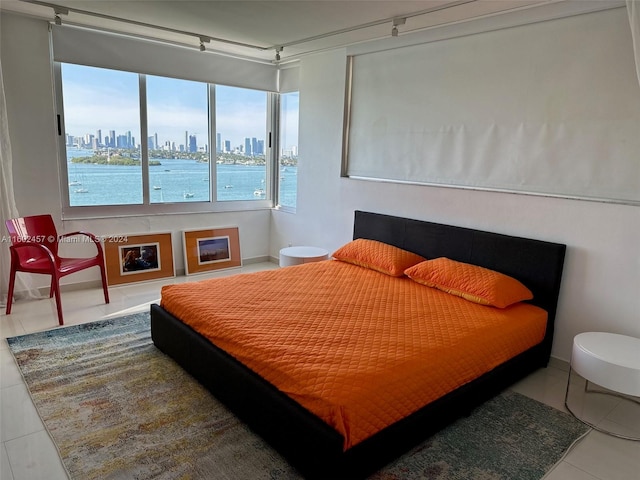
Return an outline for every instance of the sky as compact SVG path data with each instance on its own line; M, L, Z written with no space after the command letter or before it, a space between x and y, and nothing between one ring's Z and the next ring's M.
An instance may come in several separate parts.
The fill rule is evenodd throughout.
M82 136L88 133L95 135L97 130L101 130L103 139L113 129L117 135L123 135L130 130L136 142L140 143L138 74L70 64L62 64L62 76L66 134L74 136ZM159 144L163 145L166 141L175 142L176 147L185 143L185 131L197 137L198 146L211 145L215 139L208 141L208 115L207 84L198 82L147 75L147 105L148 133L150 137L157 133ZM243 145L245 137L266 140L266 122L267 92L217 85L216 90L216 127L223 141L230 140L232 148ZM293 114L288 109L283 120L288 138L294 138L297 145L297 96L282 103L296 109ZM284 141L289 148L292 140Z

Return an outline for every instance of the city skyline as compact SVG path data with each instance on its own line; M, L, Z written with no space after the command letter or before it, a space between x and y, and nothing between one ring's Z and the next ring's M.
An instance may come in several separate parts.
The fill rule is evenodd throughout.
M115 129L98 129L95 134L87 133L80 135L65 134L67 146L87 149L112 148L135 149L140 148L140 142L136 140L136 136L129 130L124 134L119 134ZM149 149L157 150L180 151L194 152L199 151L209 152L208 143L202 144L197 143L197 135L184 131L185 142L180 144L167 140L161 141L157 133L148 137L147 144ZM231 146L230 141L223 138L221 133L217 133L216 153L245 153L249 151L254 155L264 155L264 139L253 137L244 137L243 144ZM195 139L195 149L193 149L192 139ZM107 136L102 134L103 130L108 132Z
M94 135L97 130L123 132L130 131L140 144L139 74L70 64L62 64L63 94L66 132L85 132L77 137L82 138L87 134ZM197 137L208 136L209 109L207 91L209 86L205 83L146 75L147 129L161 136L162 144L167 141L178 146L184 143L184 131L193 132ZM266 108L267 93L261 91L216 85L215 119L218 130L225 132L222 140L229 140L233 149L244 145L245 138L263 139L267 137ZM294 132L290 132L292 138L297 138L297 121ZM291 102L291 108L298 108L297 102ZM103 125L110 125L109 129L103 129ZM288 116L289 111L283 111L283 115Z

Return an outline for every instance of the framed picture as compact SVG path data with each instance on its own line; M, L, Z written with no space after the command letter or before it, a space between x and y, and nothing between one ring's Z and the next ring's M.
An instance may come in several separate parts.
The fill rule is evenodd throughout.
M116 285L134 282L146 281L175 276L174 262L171 232L161 233L111 236L104 239L104 249L108 281L108 285Z
M185 271L187 275L242 266L239 241L239 234L238 227L226 227L224 228L215 228L183 231L183 242L185 262Z

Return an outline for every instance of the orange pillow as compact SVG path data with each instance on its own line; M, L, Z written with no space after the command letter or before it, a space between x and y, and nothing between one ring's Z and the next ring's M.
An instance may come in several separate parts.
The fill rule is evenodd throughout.
M333 253L333 258L345 262L350 263L374 270L388 275L398 277L403 276L406 269L418 263L425 261L425 258L413 253L385 243L373 240L365 239L356 239L341 247Z
M515 303L533 298L532 292L519 281L511 277L489 269L470 264L459 262L443 257L420 263L406 270L405 274L415 281L424 285L436 288L479 304L504 308Z

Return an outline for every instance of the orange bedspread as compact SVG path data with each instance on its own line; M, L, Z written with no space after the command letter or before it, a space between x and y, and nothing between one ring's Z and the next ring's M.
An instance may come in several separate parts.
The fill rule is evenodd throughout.
M544 335L547 315L543 309L527 304L517 304L505 309L483 306L417 283L406 277L395 278L361 267L333 260L280 269L167 286L162 289L162 306L329 424L344 436L345 450L423 406L490 370L541 341Z

